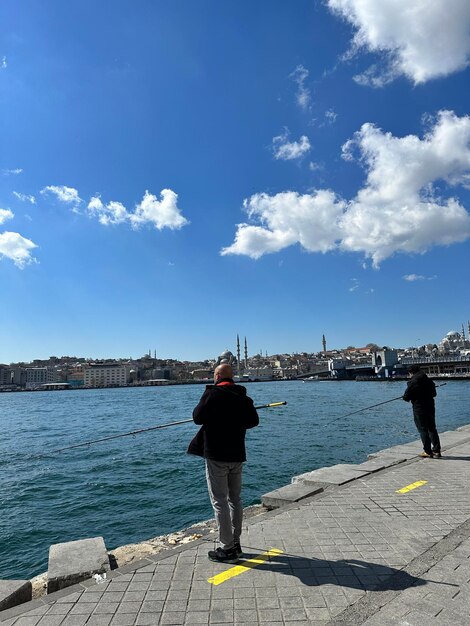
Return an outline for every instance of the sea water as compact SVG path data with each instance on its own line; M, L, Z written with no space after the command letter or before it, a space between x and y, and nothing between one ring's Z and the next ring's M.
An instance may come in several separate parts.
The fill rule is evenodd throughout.
M2 434L0 440L0 578L28 578L47 570L48 551L50 544L103 535L108 549L175 531L213 516L205 483L203 460L186 454L187 445L198 428L191 423L117 439L60 453L56 449L109 435L191 418L192 411L204 389L202 385L178 385L174 386L21 393L0 393L0 421ZM243 494L245 506L259 502L262 494L289 483L292 476L321 467L345 462L360 463L372 452L418 438L409 403L397 400L343 419L344 414L403 395L406 382L289 381L247 384L248 393L257 405L286 400L287 406L260 410L260 426L248 432ZM470 422L470 381L449 381L438 393L436 401L439 431L449 430Z

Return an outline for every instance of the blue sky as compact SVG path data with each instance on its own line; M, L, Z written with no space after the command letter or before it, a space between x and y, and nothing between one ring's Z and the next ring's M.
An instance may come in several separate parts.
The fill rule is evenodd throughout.
M470 120L469 116L470 4L458 0L450 13L445 1L391 0L244 1L116 0L108 4L86 0L3 0L0 11L0 363L67 354L94 357L140 356L151 348L160 358L210 359L227 347L234 350L236 334L247 337L250 354L320 350L323 332L330 348L367 344L406 346L434 342L469 319L470 183Z

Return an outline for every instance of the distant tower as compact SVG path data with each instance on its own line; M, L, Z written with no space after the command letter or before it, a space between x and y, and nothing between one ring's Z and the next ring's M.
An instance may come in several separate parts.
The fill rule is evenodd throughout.
M156 348L154 351L154 359L156 359Z
M324 334L323 333L322 340L323 352L326 352L326 339Z
M241 367L240 358L240 345L239 336L237 333L237 367L238 375L240 375L240 365Z
M244 344L244 352L245 368L249 367L248 366L248 357L247 342L246 337L245 335Z
M465 332L464 325L462 322L462 338L465 342L466 337L465 336Z

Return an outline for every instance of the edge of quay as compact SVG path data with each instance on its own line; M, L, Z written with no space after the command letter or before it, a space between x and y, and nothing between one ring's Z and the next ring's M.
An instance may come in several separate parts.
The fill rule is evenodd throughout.
M368 461L358 464L340 464L315 470L292 478L292 483L261 496L262 506L257 505L246 508L247 518L243 520L245 528L312 501L330 495L333 491L342 490L352 482L361 479L366 480L379 472L385 474L394 469L397 465L404 466L420 461L421 441L415 441L395 446L368 454ZM2 611L0 611L0 623L19 616L34 609L54 603L72 594L123 576L192 548L214 541L214 520L208 520L170 534L158 537L149 541L161 540L158 546L161 550L157 553L151 554L113 569L101 581L92 578ZM425 571L457 545L470 536L470 518L408 564L405 569L416 574ZM359 622L370 610L371 601L369 593L350 605L341 620L333 623L352 625ZM443 452L470 441L470 423L461 426L454 430L440 433ZM173 546L163 541L171 537L178 537L179 545ZM389 590L381 592L379 588L378 593L384 595L384 605L387 597L397 592ZM108 551L110 557L121 548Z

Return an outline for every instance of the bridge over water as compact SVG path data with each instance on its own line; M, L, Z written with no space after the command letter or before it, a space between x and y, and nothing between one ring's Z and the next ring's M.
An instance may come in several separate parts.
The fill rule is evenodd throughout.
M470 377L470 355L457 356L455 355L442 355L440 356L422 356L402 358L396 365L394 369L394 375L406 374L406 370L412 365L418 365L428 374L432 376L455 376ZM333 378L355 379L358 376L377 376L372 362L353 365L348 365L342 370L340 375L333 376ZM313 376L326 377L330 377L331 373L327 365L314 366L310 372L298 376L297 379L305 379Z

